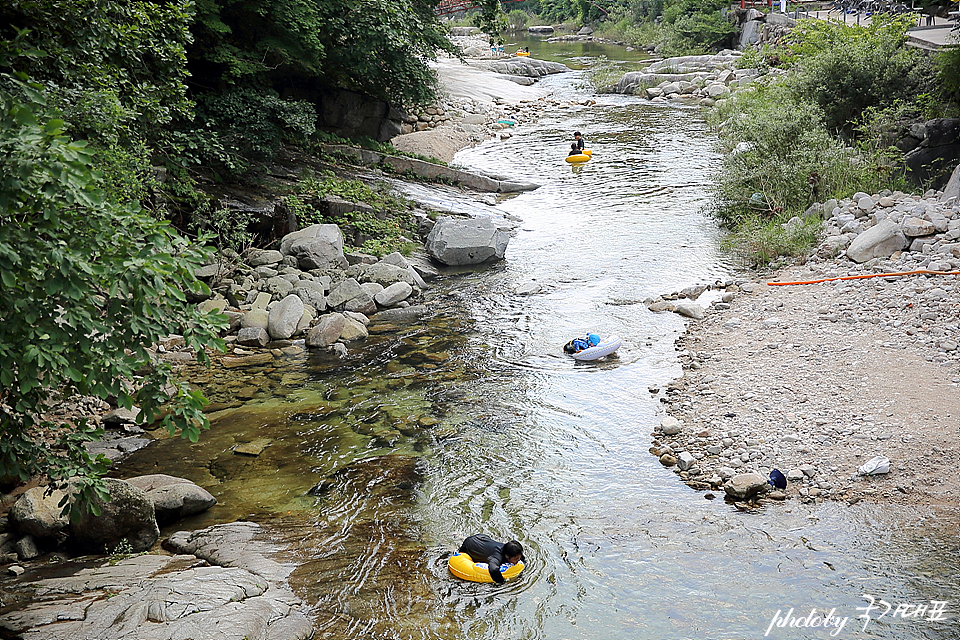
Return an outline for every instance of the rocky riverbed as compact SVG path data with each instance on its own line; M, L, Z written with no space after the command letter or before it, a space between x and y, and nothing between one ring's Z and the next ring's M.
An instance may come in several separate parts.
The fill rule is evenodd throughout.
M679 293L650 303L654 310L673 310L695 317L677 344L685 375L664 390L652 389L665 405L667 416L656 428L651 452L694 488L714 491L729 487L731 478L753 471L764 482L775 467L788 477L787 489L764 494L773 499L876 501L957 508L960 492L954 471L960 458L958 435L960 408L960 244L960 215L955 196L932 191L923 197L903 194L866 195L830 204L823 243L807 261L761 278L744 278L728 284L710 306L692 305ZM889 474L866 474L857 471L880 455L890 460ZM890 231L890 245L873 242ZM700 287L685 293L696 298ZM808 283L779 286L777 282Z

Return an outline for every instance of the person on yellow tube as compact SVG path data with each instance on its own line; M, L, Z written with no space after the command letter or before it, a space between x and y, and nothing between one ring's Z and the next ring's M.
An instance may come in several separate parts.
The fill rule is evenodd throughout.
M524 561L523 548L520 542L513 540L506 543L501 543L484 534L475 534L465 539L457 552L468 554L475 563L487 562L490 575L494 582L502 585L505 581L499 569L503 563L514 564Z

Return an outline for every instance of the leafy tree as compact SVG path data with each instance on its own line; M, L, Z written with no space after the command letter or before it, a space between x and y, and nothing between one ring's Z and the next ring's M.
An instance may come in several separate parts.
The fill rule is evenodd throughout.
M132 133L156 133L174 119L190 118L192 105L186 96L186 44L190 38L189 25L192 19L192 2L188 0L151 1L83 0L13 0L0 6L0 66L26 73L35 81L44 85L49 107L57 108L78 134L108 144Z
M21 77L3 76L0 86L0 318L0 477L25 479L41 473L58 482L75 477L81 505L104 493L98 478L106 469L106 459L92 459L82 445L104 433L82 420L75 424L55 424L43 416L54 394L62 392L113 398L124 408L140 405L140 423L152 423L164 413L161 424L194 442L208 423L201 410L205 398L175 379L169 364L157 361L149 349L169 333L182 333L201 361L207 360L205 348L224 348L216 333L225 323L222 315L202 315L186 301L186 293L205 294L210 290L195 278L195 269L210 260L210 252L183 239L167 224L149 216L135 203L117 204L106 199L97 174L90 169L92 154L86 144L66 137L64 121L48 117L40 85L27 85Z
M665 53L676 55L685 54L702 53L728 46L732 37L738 32L737 26L721 10L729 8L729 3L722 0L666 0L663 6L663 20L666 26L666 35L663 49Z
M435 12L435 0L270 0L200 0L197 4L196 40L189 53L196 90L222 91L231 85L244 84L258 89L271 88L281 93L301 90L315 80L322 85L349 89L403 105L419 104L435 98L436 78L426 62L435 58L437 51L455 52Z
M944 99L953 103L954 113L960 100L960 44L954 43L943 48L939 51L936 60L937 75Z

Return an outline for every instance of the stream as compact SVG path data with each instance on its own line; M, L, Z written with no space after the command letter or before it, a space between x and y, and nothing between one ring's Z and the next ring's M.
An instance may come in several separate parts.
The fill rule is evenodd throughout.
M541 188L481 206L520 221L502 262L474 270L447 270L426 294L433 315L428 323L374 334L342 360L319 353L290 356L268 369L197 373L192 381L223 408L197 444L167 439L132 455L119 469L121 476L160 472L189 478L214 493L220 505L179 525L196 528L243 518L273 527L291 545L292 587L313 607L319 639L507 639L828 638L958 638L960 554L955 525L930 512L865 505L784 503L747 512L687 487L649 452L652 430L664 415L657 390L682 374L673 343L685 327L682 317L648 312L643 298L735 277L735 270L719 249L720 231L704 210L719 156L699 108L645 102L629 96L593 95L578 70L540 80L560 97L597 100L597 105L559 110L513 131L514 136L460 151L453 164L537 183ZM502 586L464 582L449 575L445 560L466 536L479 532L523 542L528 563L521 577ZM635 66L643 55L593 43L543 43L531 37L515 44L578 69L601 55ZM577 363L560 350L566 340L589 331L624 338L614 358ZM418 197L468 211L480 206L453 193L417 186ZM564 162L574 129L583 132L594 158L580 167ZM268 444L259 458L234 455L233 446L258 439ZM769 626L790 611L809 626ZM816 626L810 610L835 616ZM919 604L929 606L922 615L904 617Z

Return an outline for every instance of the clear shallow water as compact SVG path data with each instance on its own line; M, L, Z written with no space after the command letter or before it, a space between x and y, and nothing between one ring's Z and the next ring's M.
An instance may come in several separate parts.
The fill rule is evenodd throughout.
M342 362L324 355L292 356L272 367L223 376L198 374L195 382L217 401L243 399L215 416L214 428L195 445L168 440L135 455L122 471L127 474L161 470L193 479L210 488L222 504L187 524L198 527L243 516L275 526L293 545L293 586L314 606L320 638L567 638L762 638L778 610L806 616L813 608L849 617L842 638L956 638L960 557L954 521L862 505L778 506L747 513L686 488L648 452L650 431L663 414L650 389L680 375L672 344L684 326L679 316L648 313L643 298L728 276L715 225L702 214L711 167L718 161L697 110L644 104L630 98L600 96L595 106L558 111L516 131L514 137L460 152L456 164L541 183L542 188L500 201L495 212L521 219L503 262L480 270L446 275L427 294L435 315L428 325L374 336ZM502 587L460 582L447 573L446 557L465 536L482 531L503 539L518 537L527 549L528 567L519 580ZM947 600L949 623L887 618L864 625L865 592L895 605ZM624 337L616 359L578 364L561 354L562 343L587 330ZM578 169L563 161L573 129L584 131L595 158ZM773 628L767 638L830 638L824 628ZM260 437L269 443L259 458L237 456L231 448ZM547 77L560 94L578 95L577 74ZM539 283L540 293L517 295L518 286ZM436 192L453 207L464 206L452 192Z

